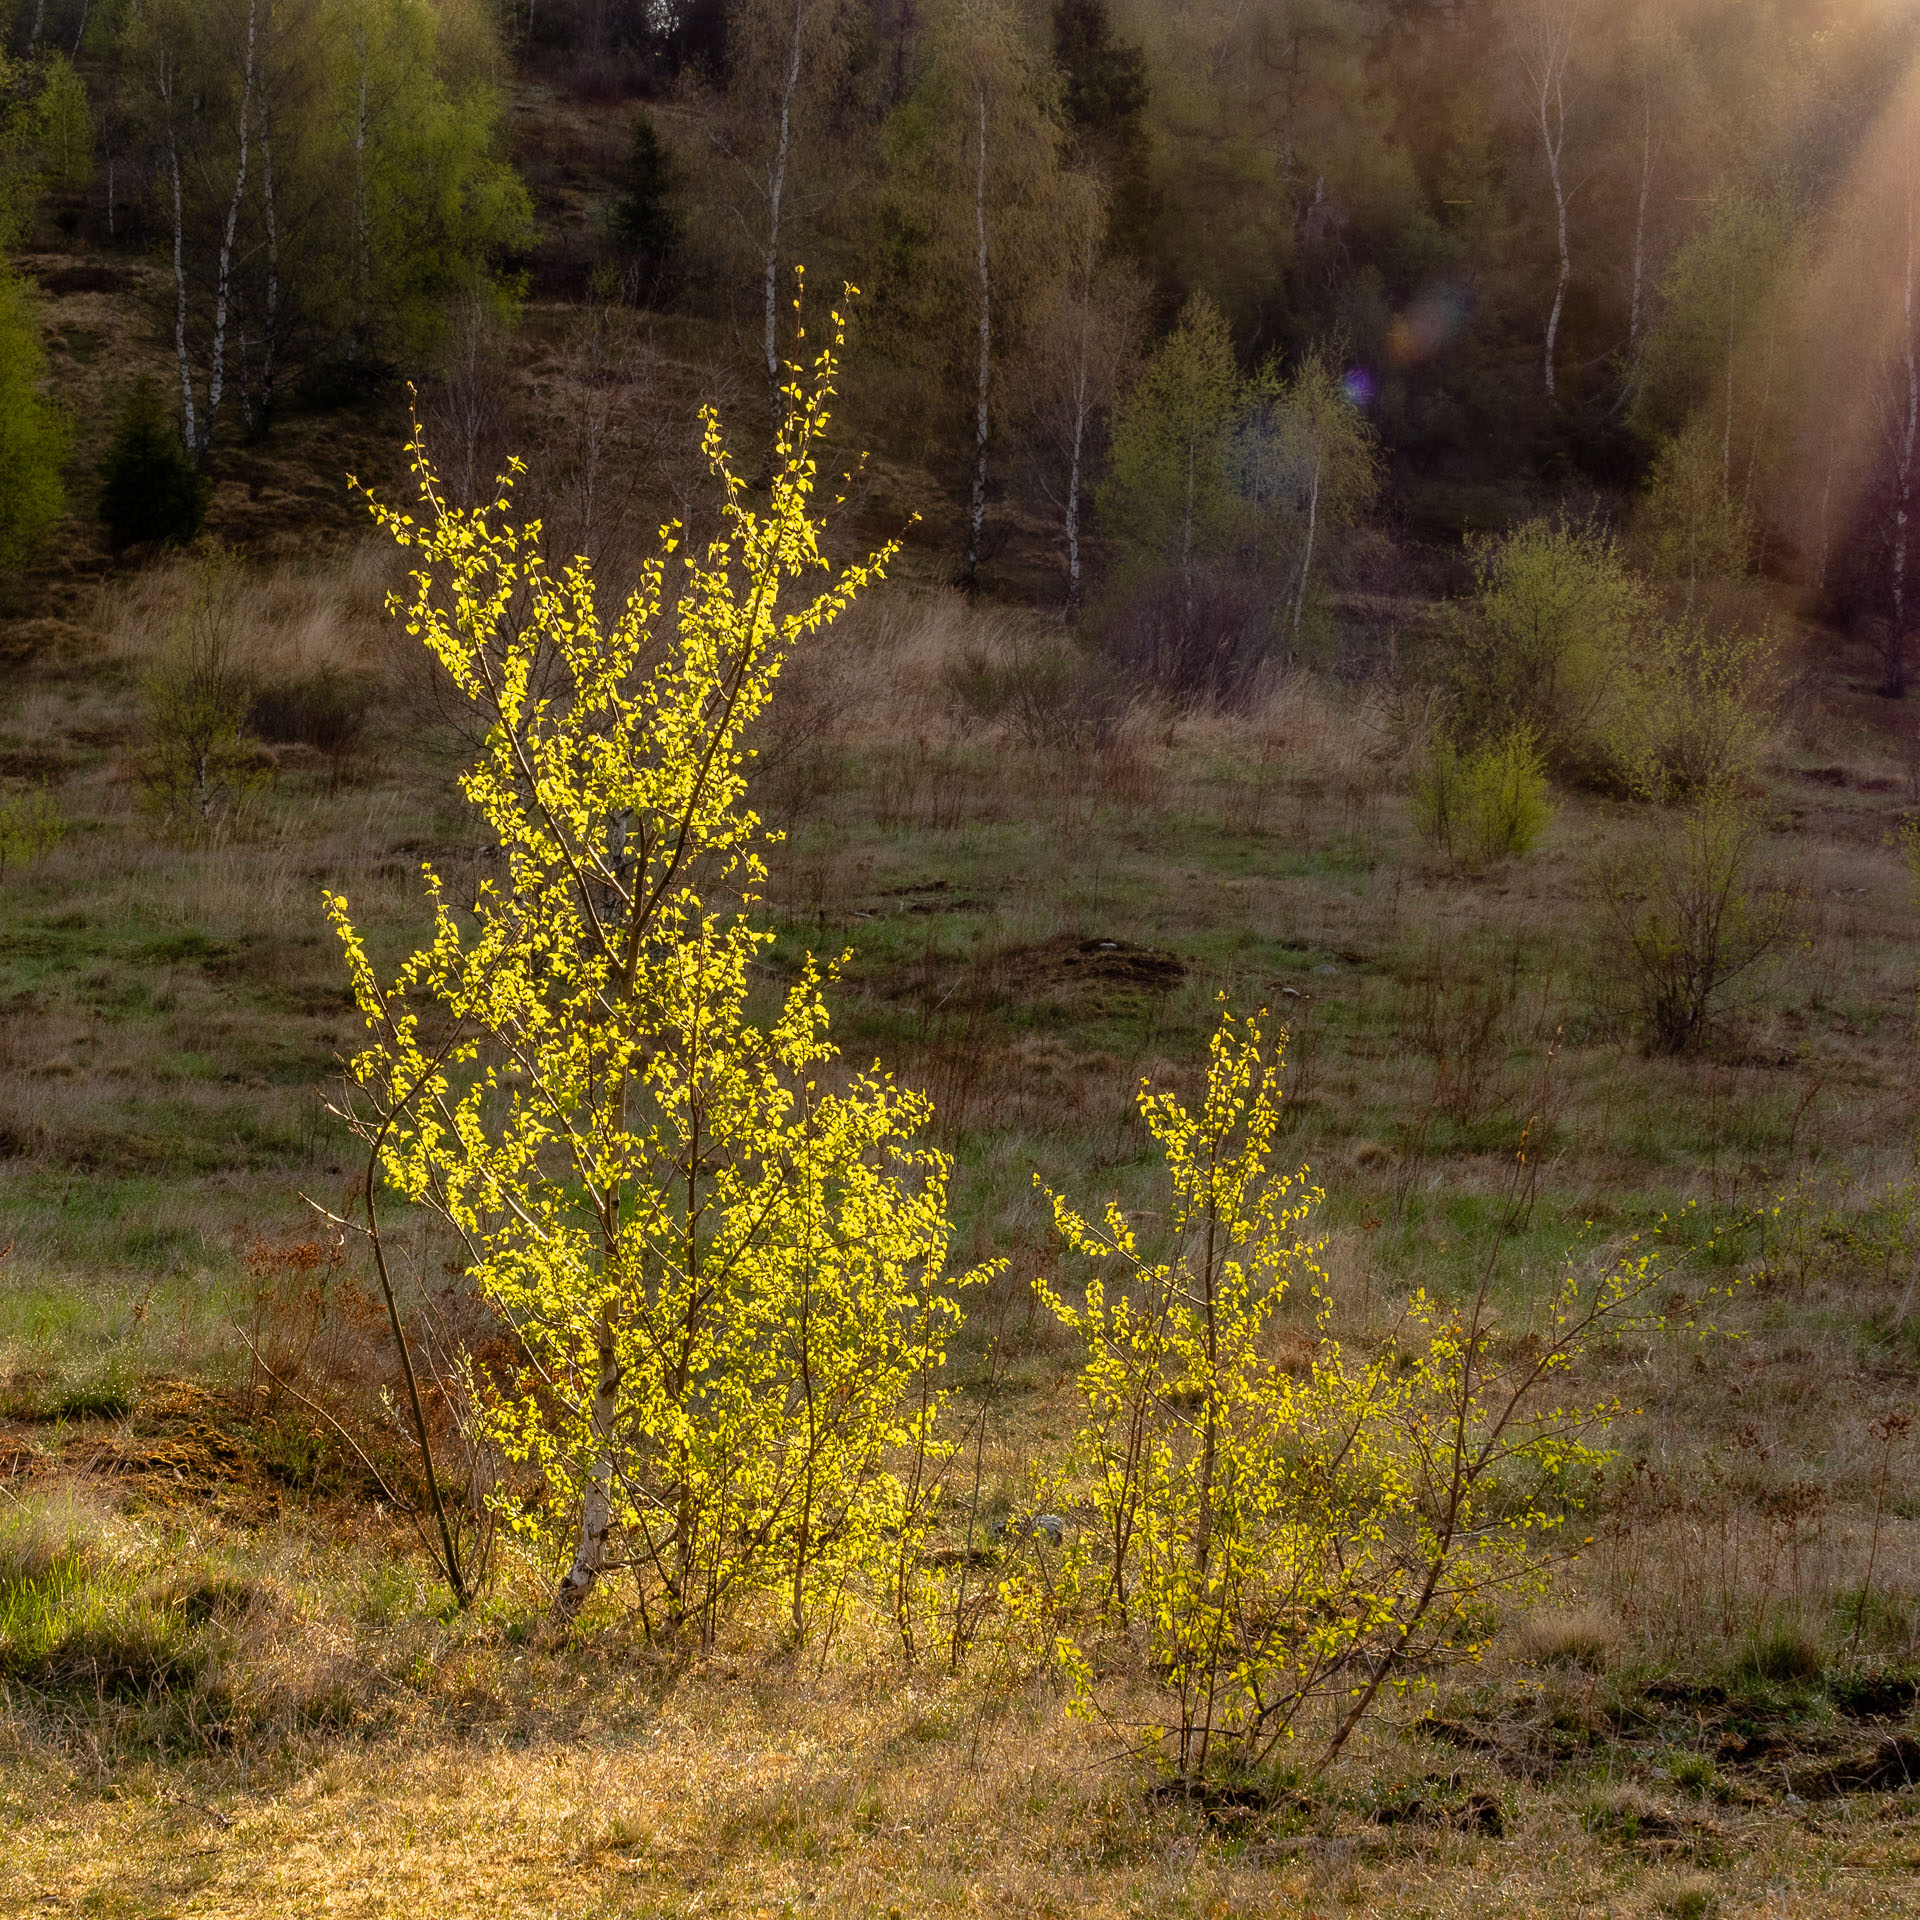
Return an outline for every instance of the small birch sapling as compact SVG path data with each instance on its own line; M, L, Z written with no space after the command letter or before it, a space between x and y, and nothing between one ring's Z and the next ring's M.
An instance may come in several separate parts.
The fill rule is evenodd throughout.
M796 1641L832 1624L857 1579L888 1572L928 1515L892 1470L901 1457L925 1459L943 1398L936 1381L964 1280L947 1277L946 1159L916 1144L929 1104L875 1069L846 1075L835 1066L820 968L809 960L763 1019L753 1000L774 937L753 920L769 834L747 805L748 736L791 649L814 638L885 568L891 548L788 604L783 592L828 570L812 505L840 334L804 384L793 374L767 506L753 506L709 413L704 450L722 493L722 531L703 553L684 555L670 527L631 598L609 619L585 558L550 571L537 526L512 522L506 484L492 505L468 511L445 500L417 436L412 453L424 519L376 505L380 523L418 559L406 620L483 724L484 745L461 787L499 849L497 870L468 905L425 868L435 925L428 941L383 979L343 897L329 897L369 1034L341 1108L391 1191L441 1214L464 1239L473 1283L510 1325L526 1357L519 1383L494 1406L496 1437L539 1487L511 1515L523 1538L562 1565L555 1615L571 1621L609 1570L628 1573L648 1633L710 1643L728 1609L756 1595L778 1601Z

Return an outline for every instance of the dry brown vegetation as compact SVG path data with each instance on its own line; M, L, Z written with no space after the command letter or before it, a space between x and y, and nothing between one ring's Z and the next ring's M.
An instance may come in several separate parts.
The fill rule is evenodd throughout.
M957 1365L989 1520L1020 1511L1031 1464L1066 1433L1070 1354L1026 1286L1055 1261L1030 1176L1139 1197L1150 1170L1129 1102L1141 1074L1189 1082L1220 990L1290 1020L1290 1147L1322 1180L1336 1332L1358 1346L1382 1338L1410 1287L1463 1288L1493 1254L1498 1197L1524 1127L1545 1160L1538 1201L1499 1251L1498 1295L1513 1343L1567 1247L1605 1248L1664 1213L1736 1291L1712 1336L1651 1336L1602 1354L1581 1389L1619 1393L1618 1459L1548 1607L1517 1612L1482 1663L1411 1691L1333 1777L1283 1776L1199 1803L1154 1796L1155 1773L986 1624L959 1678L855 1638L796 1664L753 1634L696 1668L647 1652L614 1601L571 1648L529 1641L544 1572L506 1559L487 1607L449 1623L379 1485L409 1468L369 1389L387 1365L342 1269L312 1316L299 1285L262 1309L247 1250L306 1238L296 1191L338 1199L346 1166L316 1098L352 1023L316 906L323 880L399 938L417 912L416 861L478 871L447 782L457 754L376 619L382 566L370 556L253 575L243 604L249 666L263 687L331 669L363 690L365 725L341 759L285 742L271 783L210 837L170 837L139 804L143 665L188 585L184 567L109 586L28 660L0 750L55 793L71 827L60 847L0 888L8 1257L0 1272L0 1766L8 1911L519 1911L589 1900L631 1913L1016 1906L1038 1911L1907 1911L1920 1841L1904 1792L1920 1653L1920 1439L1900 1424L1914 1399L1920 1198L1914 1179L1914 906L1893 835L1915 803L1901 743L1837 674L1804 684L1765 767L1766 855L1807 901L1800 941L1751 981L1701 1052L1653 1057L1624 1015L1593 907L1595 862L1646 816L1573 794L1535 857L1468 879L1435 862L1407 821L1406 784L1428 717L1411 685L1295 673L1233 712L1182 712L1114 694L1052 622L919 589L875 596L798 668L763 742L762 805L791 826L772 881L783 967L807 949L851 954L835 1001L842 1045L931 1088L960 1170L964 1239L1013 1263L976 1312ZM439 1248L410 1243L410 1285L443 1287ZM266 1393L245 1334L301 1392ZM370 1447L356 1459L320 1405ZM1282 1330L1310 1351L1304 1308Z

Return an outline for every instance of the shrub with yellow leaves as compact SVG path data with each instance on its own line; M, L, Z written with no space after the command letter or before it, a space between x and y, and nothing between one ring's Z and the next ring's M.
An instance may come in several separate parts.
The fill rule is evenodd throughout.
M365 1223L378 1255L380 1189L436 1211L464 1238L473 1283L513 1328L526 1357L523 1378L490 1408L496 1439L542 1488L512 1513L516 1527L568 1563L554 1611L570 1621L608 1570L629 1573L648 1632L710 1642L726 1610L752 1595L776 1595L798 1640L828 1621L861 1571L901 1567L938 1475L893 1470L937 1447L938 1373L967 1279L948 1277L947 1161L916 1144L929 1104L881 1073L836 1070L820 968L809 962L766 1018L755 1018L750 981L773 939L753 918L768 833L747 806L748 730L767 705L784 660L881 575L891 548L788 604L788 589L828 569L812 504L841 330L791 384L767 505L755 508L708 413L704 451L722 491L722 532L702 554L680 556L672 527L632 596L609 618L585 558L550 572L537 526L510 520L509 477L492 507L464 511L445 500L418 435L410 448L423 518L375 505L380 524L418 559L410 601L395 607L470 706L485 744L460 785L498 847L496 871L467 903L427 868L433 933L384 980L343 897L328 897L371 1041L353 1060L341 1113L370 1150ZM442 1526L444 1568L461 1593L458 1545Z
M1138 1107L1165 1160L1171 1194L1151 1250L1116 1203L1097 1222L1053 1195L1057 1231L1093 1267L1077 1306L1044 1280L1035 1284L1050 1309L1084 1341L1081 1424L1054 1500L1091 1517L1053 1567L1014 1576L1007 1595L1017 1614L1045 1624L1049 1649L1075 1677L1082 1703L1103 1710L1088 1636L1130 1639L1173 1712L1143 1732L1189 1783L1224 1756L1243 1766L1267 1761L1317 1707L1329 1761L1386 1687L1416 1678L1438 1658L1475 1651L1498 1601L1541 1588L1559 1533L1605 1455L1600 1439L1611 1405L1563 1406L1555 1390L1585 1349L1641 1315L1656 1278L1656 1254L1635 1246L1596 1274L1569 1268L1519 1341L1497 1326L1488 1285L1458 1306L1418 1293L1386 1336L1351 1350L1331 1337L1328 1299L1307 1225L1319 1192L1271 1167L1281 1107L1281 1059L1259 1019L1223 1019L1212 1040L1205 1096L1197 1111L1143 1086ZM1290 1286L1311 1290L1320 1336L1307 1359L1275 1339L1274 1319ZM1516 1163L1516 1206L1531 1187L1526 1150Z

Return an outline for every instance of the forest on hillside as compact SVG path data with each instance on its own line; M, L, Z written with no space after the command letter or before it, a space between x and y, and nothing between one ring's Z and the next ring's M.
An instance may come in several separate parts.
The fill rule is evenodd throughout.
M1889 690L1904 683L1914 458L1910 142L1914 21L1892 0L1771 0L1600 8L1559 0L1322 0L913 4L418 0L19 0L6 44L5 215L14 251L86 245L147 261L157 389L99 382L127 460L170 439L197 473L270 436L286 411L344 406L407 380L445 391L438 436L463 486L483 489L507 453L496 380L528 297L683 315L762 417L776 405L802 266L820 302L857 285L851 377L873 450L934 476L940 558L965 585L1000 579L1083 604L1123 654L1253 657L1298 640L1327 593L1421 591L1459 575L1462 539L1556 512L1630 534L1647 572L1691 583L1755 572L1794 584L1824 617L1880 638ZM43 407L31 273L8 284L9 565L46 552L64 489L82 520L105 508L100 478L61 459L76 425ZM514 130L509 101L533 81L618 134L566 153L562 116ZM194 486L183 480L169 528L119 521L113 540L192 533ZM1206 482L1184 497L1181 448L1199 445Z
M1920 643L1920 13L1910 0L0 0L0 1912L802 1913L1717 1915L1920 1911Z

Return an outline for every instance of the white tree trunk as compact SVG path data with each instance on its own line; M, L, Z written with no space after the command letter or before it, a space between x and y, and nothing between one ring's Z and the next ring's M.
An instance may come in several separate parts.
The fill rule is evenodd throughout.
M768 222L763 261L764 359L772 413L777 425L780 415L780 369L777 332L778 278L783 206L790 151L792 109L800 78L807 0L795 0L792 33L780 102L776 144L768 184Z
M226 343L231 283L231 264L239 214L245 191L249 160L249 140L252 120L257 14L257 0L250 0L242 96L239 114L239 146L234 184L224 226L218 261L207 409L204 427L206 446L210 446L224 392Z
M188 299L184 268L184 222L182 176L174 108L171 68L163 52L157 76L157 89L164 106L172 222L172 258L175 289L175 348L183 401L183 431L187 448L196 458L199 445L194 387L187 335Z
M978 125L976 184L977 267L979 306L974 471L971 494L965 576L970 585L976 576L983 548L987 493L991 359L991 282L986 205L987 171L988 105L985 81L977 83Z
M552 1609L557 1620L564 1624L578 1615L604 1569L606 1540L611 1526L612 1459L610 1446L617 1414L621 1374L612 1327L603 1317L597 1333L597 1373L591 1419L595 1439L603 1446L589 1473L574 1559L555 1597Z
M1545 331L1544 382L1549 399L1557 394L1557 342L1572 274L1569 232L1569 196L1564 167L1567 116L1566 83L1573 48L1574 26L1571 0L1537 0L1533 12L1516 36L1516 48L1531 90L1533 111L1546 162L1555 211L1558 263L1555 291Z
M1561 163L1564 140L1564 110L1561 106L1555 132L1548 144L1549 167L1556 212L1558 252L1558 272L1554 297L1546 329L1544 360L1545 390L1550 397L1557 393L1557 340L1572 272L1570 254L1567 200Z
M1077 394L1072 434L1067 494L1064 513L1068 568L1068 588L1067 609L1069 615L1078 614L1082 592L1082 565L1080 539L1080 497L1084 446L1089 413L1087 372L1084 359Z

